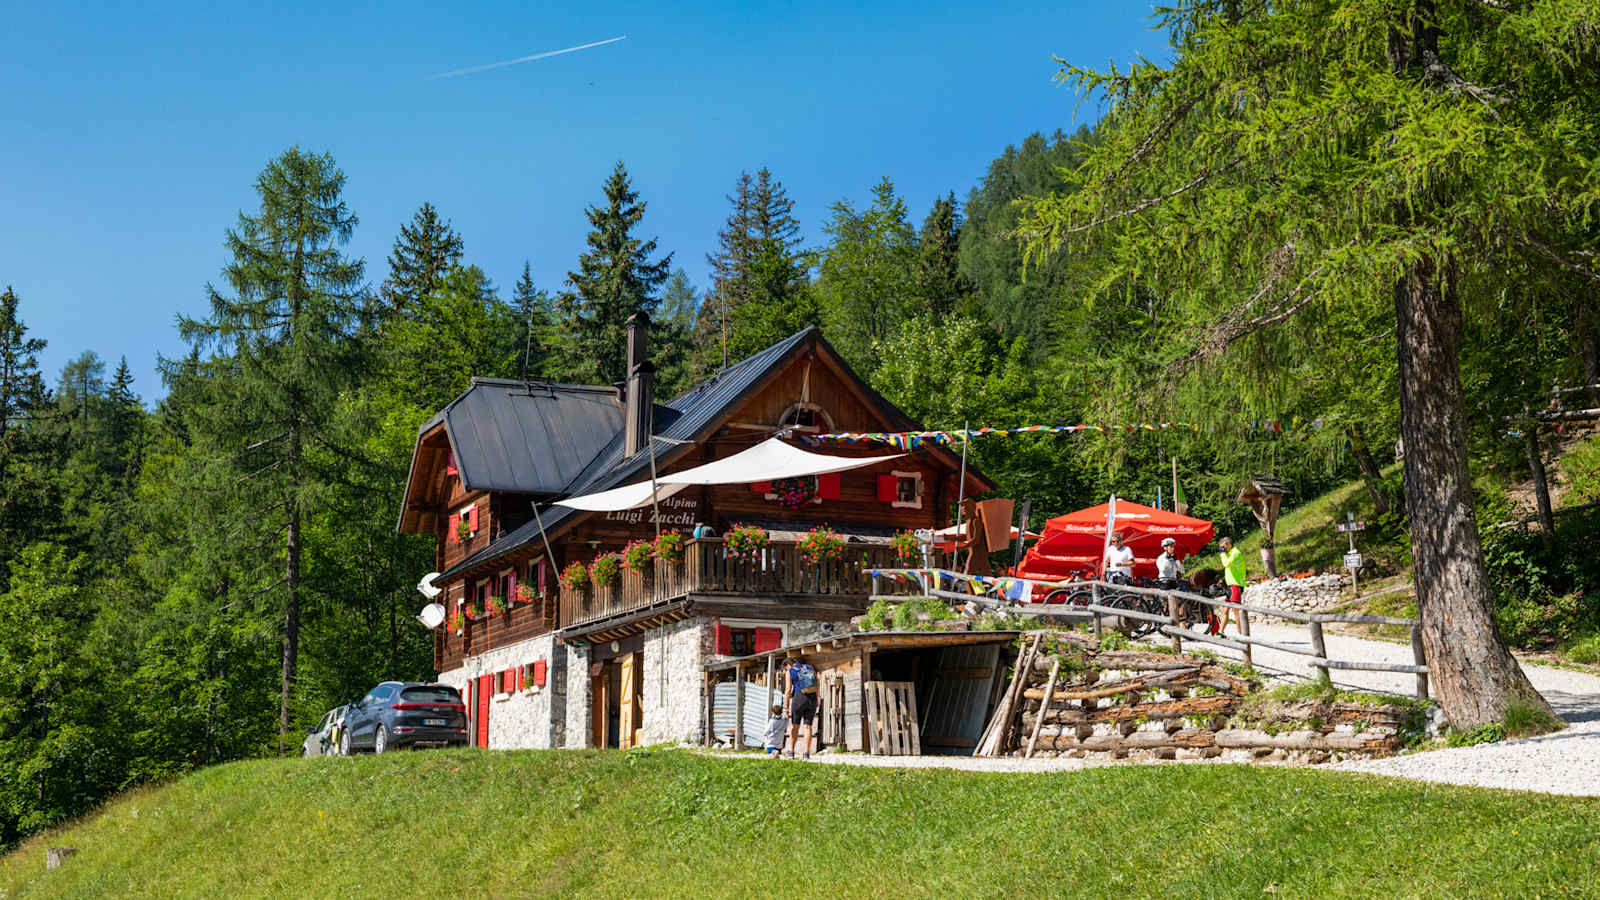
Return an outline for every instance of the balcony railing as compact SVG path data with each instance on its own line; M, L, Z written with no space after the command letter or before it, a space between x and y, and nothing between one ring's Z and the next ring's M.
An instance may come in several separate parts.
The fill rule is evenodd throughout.
M847 545L841 559L808 566L801 559L797 543L775 541L753 560L731 558L720 538L686 540L684 557L673 565L657 560L654 572L641 573L624 570L619 581L611 585L560 591L560 625L566 627L637 611L694 593L713 594L803 595L867 599L871 592L871 579L863 570L898 566L891 547L879 545Z

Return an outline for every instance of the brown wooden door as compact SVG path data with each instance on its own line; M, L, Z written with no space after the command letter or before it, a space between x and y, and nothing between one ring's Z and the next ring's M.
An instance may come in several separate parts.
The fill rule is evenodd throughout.
M600 674L591 676L591 729L590 746L601 748L608 746L607 722L608 694L608 678L603 668Z
M633 690L630 694L625 694L632 708L632 722L633 726L632 741L633 746L641 746L643 742L643 731L644 657L642 651L637 651L631 656L634 671Z

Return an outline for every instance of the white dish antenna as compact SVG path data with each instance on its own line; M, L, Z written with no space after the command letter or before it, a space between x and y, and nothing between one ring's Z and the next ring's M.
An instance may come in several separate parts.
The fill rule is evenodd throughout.
M441 574L438 572L430 572L419 581L417 588L425 597L431 600L435 598L442 592L441 588L434 586L433 581Z
M416 618L427 628L434 629L440 626L445 620L445 609L441 604L431 603L422 609Z

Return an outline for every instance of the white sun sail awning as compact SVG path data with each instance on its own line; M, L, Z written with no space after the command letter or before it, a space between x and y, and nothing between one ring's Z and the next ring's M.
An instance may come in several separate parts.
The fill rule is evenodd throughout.
M656 492L653 496L650 482L646 481L605 491L561 499L555 504L588 511L618 511L651 505L654 501L671 496L689 486L684 484L668 484L658 483Z
M641 507L670 496L691 485L739 484L833 473L872 465L905 456L898 454L863 457L845 457L814 453L788 445L778 438L771 438L761 444L724 459L656 479L657 491L652 495L650 480L601 492L559 499L556 504L587 511L616 511Z
M778 438L771 438L756 446L726 458L687 470L659 477L661 483L705 485L746 483L833 473L872 465L905 456L898 454L863 457L842 457L810 452L790 445Z

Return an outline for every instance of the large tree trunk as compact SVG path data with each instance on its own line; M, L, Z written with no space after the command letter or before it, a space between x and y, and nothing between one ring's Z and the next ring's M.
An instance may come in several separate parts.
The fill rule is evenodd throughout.
M1381 515L1387 513L1389 509L1387 499L1382 491L1380 471L1371 454L1361 425L1356 424L1345 427L1345 435L1351 446L1353 455L1370 497L1373 503L1375 513Z
M1494 626L1490 588L1474 514L1466 447L1465 410L1458 360L1461 338L1461 308L1437 260L1423 258L1398 280L1394 288L1401 429L1405 444L1404 493L1410 520L1420 629L1432 690L1454 728L1468 728L1503 719L1509 702L1520 699L1549 710L1516 661Z
M1578 297L1576 329L1579 348L1583 384L1589 386L1582 394L1586 397L1590 408L1600 408L1600 337L1597 333L1596 317L1586 296ZM1595 302L1600 302L1600 298L1595 298Z

